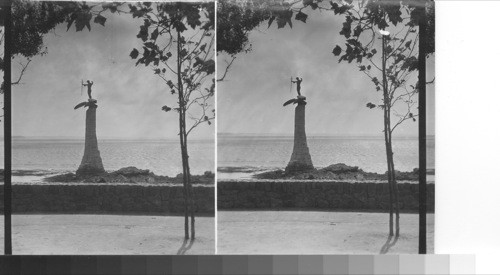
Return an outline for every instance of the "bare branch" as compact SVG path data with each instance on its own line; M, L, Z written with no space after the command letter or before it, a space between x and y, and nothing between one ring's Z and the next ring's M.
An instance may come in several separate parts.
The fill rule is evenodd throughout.
M217 79L217 82L224 81L225 78L227 74L229 69L233 63L236 58L235 54L234 56L233 54L231 61L229 62L225 61L226 65L224 72L222 76L222 77Z
M17 80L12 82L11 85L15 85L20 84L20 82L27 68L31 61L31 59L28 59L27 63L23 64L20 61L19 63L21 66L22 67L18 78Z

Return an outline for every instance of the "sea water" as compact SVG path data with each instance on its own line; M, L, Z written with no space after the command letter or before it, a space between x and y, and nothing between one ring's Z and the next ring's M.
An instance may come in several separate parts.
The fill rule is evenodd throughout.
M285 168L290 158L293 148L293 136L218 135L217 152L218 178L245 178L256 172ZM13 138L12 161L15 180L31 181L47 175L75 172L79 165L83 155L84 139L51 139ZM148 169L158 175L174 176L182 172L180 148L178 140L132 140L104 139L99 141L99 148L105 169L110 172L130 165L142 169ZM308 136L308 145L314 166L320 168L336 163L343 163L353 166L357 166L368 172L384 173L387 169L384 139L377 137L330 137ZM193 140L189 142L190 166L193 174L201 174L207 171L214 171L215 145L213 140ZM411 171L418 166L418 138L395 138L393 144L395 166L398 171ZM435 143L433 137L427 137L427 169L434 169L434 155ZM3 146L0 146L0 155L3 155ZM0 166L3 166L3 156L0 160Z
M256 172L277 169L284 169L290 159L293 148L293 137L289 136L218 135L218 178L244 178ZM307 141L313 165L318 168L337 163L342 163L352 166L357 166L367 172L385 173L387 167L384 137L353 137L309 136ZM418 137L393 139L393 145L395 168L400 171L411 171L418 166ZM427 137L427 169L434 169L434 152L435 146L434 137Z
M50 139L14 138L12 144L12 159L13 181L30 181L48 175L58 174L76 171L82 159L84 148L84 139ZM182 172L182 166L179 140L135 140L101 139L98 144L104 167L107 171L113 171L124 167L133 166L142 169L148 169L158 175L175 176ZM191 140L188 144L190 166L192 174L202 174L206 171L214 172L215 168L214 163L215 146L213 140ZM3 157L0 161L0 165L3 166ZM3 146L0 154L3 156Z

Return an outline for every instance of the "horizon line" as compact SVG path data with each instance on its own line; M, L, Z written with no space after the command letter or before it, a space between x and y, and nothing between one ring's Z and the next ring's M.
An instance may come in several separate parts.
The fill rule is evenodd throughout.
M225 136L223 135L230 136L281 136L292 137L295 135L292 133L237 133L225 132L221 132L216 134L219 136ZM353 135L345 134L316 134L312 133L314 134L309 134L306 136L317 137L383 137L383 135L367 134L351 134ZM418 138L418 135L393 135L393 137L400 138ZM435 134L429 134L425 136L428 137L435 137Z
M102 137L99 137L98 140L134 140L179 140L179 138L177 137L121 137L106 136ZM14 135L13 134L12 139L62 139L81 140L85 140L85 137L75 136L28 136L18 135ZM189 139L194 140L206 140L215 139L215 137L211 137L201 138L194 137ZM0 136L0 139L4 139L4 136Z

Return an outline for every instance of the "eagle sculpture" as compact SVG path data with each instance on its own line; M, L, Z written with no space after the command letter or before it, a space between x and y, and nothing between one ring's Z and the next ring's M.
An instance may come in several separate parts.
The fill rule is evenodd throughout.
M96 104L97 100L93 99L89 99L88 101L82 102L78 104L74 107L75 110L82 107L96 106Z
M294 104L296 104L300 102L305 102L306 98L305 96L297 96L297 98L294 98L287 101L282 105L285 106L286 106L293 103Z

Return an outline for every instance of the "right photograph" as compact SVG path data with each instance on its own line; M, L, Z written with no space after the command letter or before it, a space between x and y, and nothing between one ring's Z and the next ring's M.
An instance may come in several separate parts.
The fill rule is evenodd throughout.
M217 8L217 254L401 254L434 253L434 155L435 87L434 58L434 1L348 1L218 0Z

